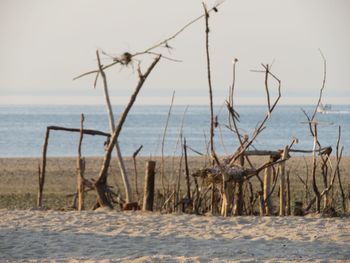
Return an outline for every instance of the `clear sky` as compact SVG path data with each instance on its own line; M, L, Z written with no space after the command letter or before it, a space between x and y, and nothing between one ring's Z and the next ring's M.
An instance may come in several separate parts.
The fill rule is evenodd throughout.
M93 77L72 81L73 76L96 68L95 49L101 49L113 55L119 55L126 51L133 53L147 48L171 35L188 22L204 12L200 0L195 0L24 0L0 0L0 104L36 103L75 104L103 104L101 82L97 89L93 89ZM322 50L327 60L327 82L323 100L327 103L350 104L350 0L227 0L210 18L210 48L211 52L214 95L218 104L223 102L232 79L232 60L238 57L236 86L237 92L236 102L242 104L264 103L264 76L260 73L251 73L252 69L261 69L260 63L273 63L272 70L282 81L282 104L307 104L316 102L323 77L323 62L318 50ZM201 20L189 28L170 43L173 47L171 53L163 53L182 62L178 63L162 60L145 84L138 100L138 104L169 104L172 91L176 91L176 104L207 104L208 89L206 76L204 20ZM135 86L137 77L132 68L115 67L107 72L113 104L124 103ZM275 90L275 84L271 82L271 90ZM141 65L145 67L149 61L144 61ZM104 59L102 63L109 63L109 59ZM209 7L215 2L207 1Z

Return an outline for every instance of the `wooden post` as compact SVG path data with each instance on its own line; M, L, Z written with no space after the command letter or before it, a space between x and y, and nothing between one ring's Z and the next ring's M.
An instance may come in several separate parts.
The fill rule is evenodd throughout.
M187 151L186 138L184 138L184 149L185 165L186 178L187 190L187 199L190 200L191 200L191 192L190 185L189 170L187 154Z
M290 216L291 214L291 196L290 181L290 171L288 170L286 174L287 176L287 203L287 215Z
M271 198L269 197L271 188L271 182L272 166L270 166L266 168L264 172L264 190L263 197L265 205L265 214L267 215L271 215L271 208L272 210L271 203Z
M144 191L143 206L143 210L146 211L153 211L154 191L155 172L156 162L154 161L148 161L146 164L145 176L144 183Z
M286 193L285 170L285 162L283 162L279 165L280 173L280 208L279 215L281 216L285 216L286 214ZM286 160L288 157L288 146L286 146L283 152L281 160Z
M77 167L77 185L78 205L78 211L84 210L84 179L85 163L85 159L81 157L81 149L83 138L83 130L84 116L85 115L81 114L81 128L79 142L78 148Z
M47 127L45 137L42 154L42 161L41 170L39 166L39 187L37 201L37 205L38 207L42 207L42 203L43 189L45 181L46 165L46 158L48 143L50 131L49 127L48 129Z
M243 197L243 180L240 180L237 185L238 185L237 196L236 194L235 203L234 215L239 216L243 214L243 202L244 204Z
M293 215L296 216L303 216L303 208L302 210L303 203L301 202L296 201L295 203Z
M211 184L211 214L214 215L215 213L215 200L216 202L215 197L215 184L213 181Z

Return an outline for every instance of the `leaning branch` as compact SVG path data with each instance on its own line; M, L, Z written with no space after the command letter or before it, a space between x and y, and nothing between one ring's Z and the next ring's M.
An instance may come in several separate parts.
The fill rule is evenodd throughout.
M121 131L128 114L134 103L136 99L138 94L142 87L145 81L151 72L159 61L162 56L158 56L148 68L145 74L142 74L140 67L138 69L139 80L138 84L131 97L127 105L119 119L118 123L114 131L107 148L102 166L97 180L95 184L98 196L98 201L100 206L112 206L108 200L105 195L105 185L108 171L111 159L111 154L117 140Z

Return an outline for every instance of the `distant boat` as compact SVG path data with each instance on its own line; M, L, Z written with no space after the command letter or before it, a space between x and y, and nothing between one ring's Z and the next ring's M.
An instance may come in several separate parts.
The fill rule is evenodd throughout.
M317 108L317 112L324 114L329 113L331 111L332 107L330 104L325 104L324 106L321 102Z

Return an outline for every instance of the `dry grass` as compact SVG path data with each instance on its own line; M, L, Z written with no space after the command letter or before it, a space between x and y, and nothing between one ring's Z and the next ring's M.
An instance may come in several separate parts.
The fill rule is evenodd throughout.
M17 209L27 209L35 206L38 186L38 165L41 158L1 158L0 163L0 208ZM75 158L48 158L47 173L44 191L44 205L48 208L57 210L67 207L71 202L71 198L66 198L66 194L71 194L75 192L76 182L76 162ZM305 187L300 181L297 176L298 175L305 180L307 173L306 167L309 167L309 186L311 197L313 197L311 182L311 158L293 157L287 162L287 168L290 172L292 203L295 201L306 201ZM165 167L166 183L172 189L178 175L180 158L167 157L165 160ZM89 178L97 177L102 162L102 158L86 158L86 169L85 176ZM123 186L116 160L112 160L110 169L109 184L118 188L123 192ZM344 157L342 161L340 169L344 187L348 196L348 186L350 183L350 157ZM142 194L145 162L150 158L138 157L138 191ZM199 168L203 168L208 163L205 158L191 157L189 160L190 171L194 171ZM132 158L126 158L126 166L130 177L134 195L135 195L134 185L135 180ZM160 174L161 157L154 158L157 162L156 189L161 189ZM333 192L336 201L335 207L340 208L340 197L338 183ZM95 197L94 193L89 193L87 196L88 207L94 203ZM264 158L252 158L254 164L260 164L264 162ZM259 190L259 185L257 179L252 179L254 190ZM181 171L181 187L184 191L185 183L185 177ZM318 173L318 184L320 189L323 189L321 175ZM277 191L275 191L274 197L276 201Z

